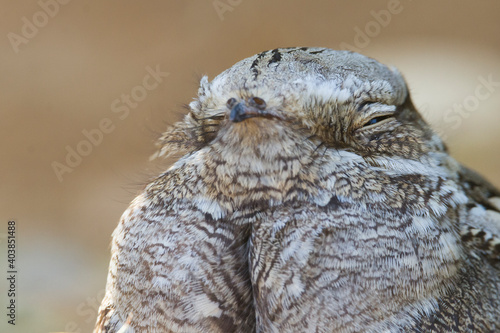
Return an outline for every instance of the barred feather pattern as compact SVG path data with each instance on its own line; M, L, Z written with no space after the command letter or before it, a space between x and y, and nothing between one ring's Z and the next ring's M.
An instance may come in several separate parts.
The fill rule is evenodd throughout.
M157 157L184 154L174 165L151 182L126 210L113 234L112 253L105 295L94 332L486 332L500 331L500 192L478 175L457 163L449 154L443 142L420 117L412 102L400 72L356 53L318 48L290 48L266 51L237 63L210 82L203 77L197 96L184 120L174 125L160 138Z

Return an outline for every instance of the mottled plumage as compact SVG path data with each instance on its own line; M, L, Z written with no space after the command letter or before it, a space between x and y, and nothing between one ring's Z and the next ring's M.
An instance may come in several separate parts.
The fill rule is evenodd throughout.
M102 304L95 332L251 332L500 332L500 192L479 176L457 163L448 153L442 141L420 117L413 105L400 72L356 53L318 48L290 48L266 51L238 63L209 82L204 76L197 97L183 121L176 124L161 137L158 155L183 154L173 166L150 183L125 212L114 234L106 295Z

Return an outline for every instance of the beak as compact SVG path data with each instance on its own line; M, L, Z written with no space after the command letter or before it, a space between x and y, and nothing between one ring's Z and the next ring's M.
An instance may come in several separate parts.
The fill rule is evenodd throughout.
M240 122L246 119L254 117L275 118L280 118L279 116L275 115L272 111L266 110L266 102L262 99L258 97L250 97L246 102L244 101L238 103L235 98L228 99L227 106L231 111L229 117L230 121L235 122Z
M262 111L250 106L248 106L243 102L239 102L241 103L236 104L231 110L229 118L232 122L240 122L246 119L253 117L263 116L265 113L263 115Z

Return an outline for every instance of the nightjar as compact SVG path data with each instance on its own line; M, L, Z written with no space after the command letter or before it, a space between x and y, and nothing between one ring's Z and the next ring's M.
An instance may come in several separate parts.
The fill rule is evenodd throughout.
M197 97L189 106L189 113L160 137L158 156L177 154L181 156L170 168L150 182L123 215L113 235L107 291L99 312L95 332L496 332L500 332L500 192L481 177L451 158L443 142L416 111L401 73L370 58L353 52L301 47L270 50L240 61L210 82L203 76Z

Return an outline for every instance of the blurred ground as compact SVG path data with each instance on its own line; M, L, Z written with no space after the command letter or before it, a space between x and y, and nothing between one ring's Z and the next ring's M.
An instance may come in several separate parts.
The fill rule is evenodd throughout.
M0 267L5 271L7 220L17 220L18 253L17 326L7 325L4 313L0 322L0 332L87 332L91 330L105 283L109 256L110 235L125 208L146 180L168 165L148 162L155 133L181 117L182 105L194 98L200 76L207 73L211 78L237 61L263 50L289 46L319 46L354 49L400 69L410 85L415 103L426 117L445 137L455 157L500 186L500 83L500 27L500 1L461 2L451 1L298 1L276 2L260 0L180 1L87 1L49 0L13 2L1 0L0 27L0 149L1 153L0 174ZM86 155L80 160L73 157L71 171L57 176L53 168L53 162L64 164L68 150L82 150ZM152 70L162 73L144 89L143 80ZM0 307L4 309L8 302L3 277L1 283ZM122 94L135 96L128 106ZM100 127L108 132L99 137L95 129ZM85 144L85 132L96 144Z

